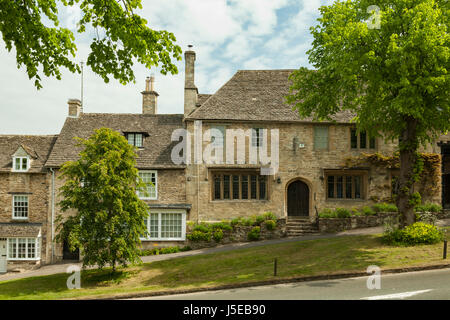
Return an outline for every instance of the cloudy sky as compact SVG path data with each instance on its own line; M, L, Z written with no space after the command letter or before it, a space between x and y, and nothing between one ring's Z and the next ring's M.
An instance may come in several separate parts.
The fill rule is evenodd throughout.
M142 0L143 9L140 13L148 22L151 28L168 30L176 36L178 45L184 50L192 43L197 54L196 65L196 83L200 93L215 93L237 70L248 69L287 69L309 66L306 52L310 47L312 39L308 28L315 23L319 15L318 7L331 2L328 0ZM54 134L59 132L67 115L67 99L72 98L80 98L80 75L64 72L61 81L50 78L43 81L43 89L37 90L28 78L24 69L18 69L15 58L15 52L6 50L4 43L0 37L0 134ZM84 111L100 113L141 113L142 99L140 92L144 89L146 76L154 72L156 79L155 86L158 93L158 113L183 113L184 60L177 62L179 75L161 75L158 70L148 70L144 67L136 64L134 69L137 81L125 86L112 79L108 84L85 67ZM60 11L61 24L70 28L77 15L77 10L65 10ZM85 61L89 52L89 41L78 40L77 44L78 50L77 61Z

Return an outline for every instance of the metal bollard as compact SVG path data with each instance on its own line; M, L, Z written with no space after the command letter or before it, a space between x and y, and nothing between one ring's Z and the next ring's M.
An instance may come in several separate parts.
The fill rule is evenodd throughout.
M277 258L275 258L274 261L274 276L277 276Z
M446 259L447 257L447 240L444 240L443 256L443 259Z

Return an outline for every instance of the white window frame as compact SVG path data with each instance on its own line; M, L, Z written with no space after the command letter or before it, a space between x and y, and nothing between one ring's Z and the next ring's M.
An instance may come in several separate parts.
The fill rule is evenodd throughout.
M30 166L30 158L27 156L15 156L14 158L13 156L12 171L15 172L26 172L29 170ZM20 159L20 168L18 169L16 169L16 160L19 159ZM25 160L26 158L27 164L26 169L23 169L22 167L24 158Z
M251 139L252 147L263 147L263 142L264 138L263 133L264 128L252 128L252 132Z
M30 213L29 196L26 194L14 194L12 197L12 219L15 220L28 220L29 218ZM20 197L26 197L27 199L27 216L25 217L16 217L15 214L15 197Z
M155 176L155 181L154 185L155 191L155 196L153 197L150 196L144 197L139 196L139 192L137 189L136 191L139 198L139 199L144 200L157 200L158 198L158 177L157 170L139 170L138 174L143 173L153 173Z
M41 238L40 236L35 238L33 237L15 237L7 238L7 261L37 261L41 259ZM26 239L26 245L25 250L27 258L18 258L18 253L19 247L18 245L19 239ZM31 238L32 239L34 240L35 250L35 257L33 258L29 258L28 245L31 241L32 244ZM14 258L10 258L10 242L15 239L16 245L16 257Z
M182 241L186 240L186 210L180 209L163 209L155 210L157 209L152 209L146 221L147 231L147 237L141 237L140 240L143 241ZM182 231L181 237L167 237L165 238L161 237L161 218L162 214L166 214L169 213L181 214L182 219L181 223ZM158 214L158 237L150 237L149 233L150 231L150 214Z

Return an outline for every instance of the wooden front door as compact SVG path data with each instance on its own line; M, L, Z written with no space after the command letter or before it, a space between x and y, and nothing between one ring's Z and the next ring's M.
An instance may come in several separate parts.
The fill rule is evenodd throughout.
M309 216L309 188L305 182L298 180L291 183L288 187L287 195L288 211L288 216L305 216L305 217Z

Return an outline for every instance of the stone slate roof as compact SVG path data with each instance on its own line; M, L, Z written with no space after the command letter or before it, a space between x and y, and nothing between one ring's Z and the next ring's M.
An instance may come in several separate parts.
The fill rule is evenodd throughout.
M12 155L21 147L31 156L31 166L28 172L44 172L44 166L53 147L57 138L57 135L0 135L0 172L10 172L12 169Z
M32 238L38 237L41 231L41 223L0 223L0 237L34 237Z
M183 115L173 114L159 114L155 115L143 114L120 114L98 113L84 113L78 118L67 118L62 129L49 158L46 163L46 167L59 167L67 161L73 161L78 159L78 155L82 148L77 146L74 137L87 138L94 133L94 130L102 127L106 127L121 133L134 132L141 132L150 135L144 138L143 148L138 151L137 165L137 169L178 168L186 167L182 165L175 165L171 160L171 154L172 148L180 142L172 142L171 139L172 132L176 129L183 128Z
M284 102L284 98L289 92L290 82L288 77L294 70L285 69L287 70L240 70L224 85L213 95L206 100L202 97L202 105L190 114L186 119L223 120L268 121L311 122L313 118L300 119L298 113L292 110L292 106L288 105ZM332 119L339 123L349 123L354 115L347 111L343 111Z
M212 96L211 94L198 94L197 102L197 106L201 106L208 98Z

